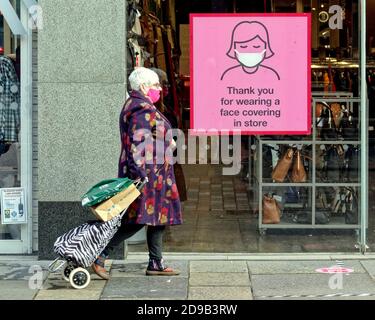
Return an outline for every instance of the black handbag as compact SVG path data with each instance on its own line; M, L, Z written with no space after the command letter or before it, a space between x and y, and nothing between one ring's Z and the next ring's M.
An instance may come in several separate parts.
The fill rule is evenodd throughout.
M345 164L345 153L343 149L342 145L333 145L327 150L326 157L326 179L330 182L339 182L341 179L342 172L344 168Z
M354 189L352 188L348 188L349 192L350 191L345 199L345 209L346 207L345 214L345 223L348 224L358 224L359 221L358 216L358 200L357 195Z
M312 214L311 209L303 209L305 210L295 213L293 218L293 222L301 224L311 224L312 222ZM328 224L330 221L330 209L320 208L316 209L315 216L315 224Z
M345 157L345 172L344 177L347 182L358 182L359 178L359 163L360 155L359 157L360 152L359 148L360 147L351 145L346 152Z
M334 120L334 116L332 110L329 106L328 104L324 103L324 107L321 112L320 118L317 122L317 126L320 122L322 122L322 126L320 130L320 138L323 140L338 140L340 136L339 137L339 132Z
M354 118L350 112L350 111L346 110L342 118L340 128L342 135L344 139L353 141L357 141L359 137L358 123L358 119Z

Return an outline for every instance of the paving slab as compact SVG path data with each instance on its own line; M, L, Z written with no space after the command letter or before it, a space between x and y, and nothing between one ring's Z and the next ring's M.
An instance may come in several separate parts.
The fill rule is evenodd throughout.
M188 282L188 278L163 276L157 277L147 276L149 277L131 277L113 278L109 280L102 294L102 299L122 298L127 299L164 299L183 300L187 298Z
M375 260L363 260L365 261L360 261L361 264L364 268L374 280L375 278Z
M49 272L47 270L48 262L30 261L24 261L26 262L18 261L10 261L6 262L0 262L0 280L29 280L31 276L33 276L36 272L40 272L44 281L47 277Z
M246 286L250 287L250 281L248 273L193 273L190 275L189 284L191 286Z
M116 277L147 277L145 273L146 267L147 269L148 262L141 261L123 262L125 261L115 260L112 266L111 273L111 277L115 278ZM175 277L188 277L188 261L166 261L167 266L180 271L180 275Z
M326 267L330 267L336 265L336 261L268 261L248 261L247 263L249 268L250 274L312 274L316 274L316 269ZM365 270L359 261L343 261L343 267L349 268L354 270L354 273L365 273ZM375 270L375 263L374 265L374 272Z
M58 280L48 279L43 285L43 289L39 291L34 300L99 300L103 290L107 282L103 280L91 280L90 284L84 289L77 290L71 287L70 283L64 280Z
M366 293L375 294L375 283L368 274L356 274L342 275L342 278L338 277L338 275L322 274L281 274L279 275L252 275L251 280L254 298L262 297L266 296L267 297L293 295L297 297L304 295L312 295L343 294L362 294ZM342 279L342 289L339 286L339 278ZM333 289L330 288L330 282L333 286Z
M230 272L239 273L243 273L248 272L247 266L245 261L190 261L190 272L192 273L196 272L207 273L217 273L215 272L226 273Z
M33 300L34 296L38 293L38 289L30 289L29 285L29 281L17 280L0 280L0 300Z
M251 300L253 299L250 287L230 287L224 286L226 287L191 287L189 290L189 294L188 299L191 300Z

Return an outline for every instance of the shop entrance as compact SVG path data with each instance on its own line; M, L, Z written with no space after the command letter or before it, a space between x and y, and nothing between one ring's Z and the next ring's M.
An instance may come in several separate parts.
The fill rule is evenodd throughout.
M165 237L164 250L169 252L264 253L341 252L357 252L366 248L365 229L369 235L374 228L371 216L367 219L366 202L363 206L363 179L361 151L368 148L362 129L367 132L369 119L362 116L363 105L366 98L361 99L361 64L366 58L361 51L361 35L366 31L361 21L359 1L300 0L296 1L277 0L241 1L183 1L140 1L141 17L138 32L133 25L131 30L141 36L141 40L130 36L128 52L128 74L136 66L154 67L163 71L165 84L169 91L160 107L175 120L175 126L184 130L186 137L190 126L190 103L194 96L190 96L191 59L191 36L189 32L189 13L312 13L312 57L311 74L312 134L308 136L254 136L242 135L241 140L241 170L234 175L224 175L222 169L227 166L222 163L199 164L199 154L195 163L182 165L187 191L187 199L183 204L184 225L168 228ZM288 150L293 150L295 164L298 154L302 157L301 164L307 177L304 181L291 181L292 165L283 180L275 179L273 172ZM276 223L265 222L264 217L268 210L277 210L280 220ZM375 67L367 56L367 78L372 82ZM129 245L129 251L142 251L146 248L145 244ZM271 207L267 208L264 204L266 195L273 198ZM330 128L333 136L325 135ZM211 149L207 150L208 158Z
M25 4L20 0L6 1L0 2L0 132L0 185L1 191L0 254L32 254L32 145L32 123L31 84L31 68L32 32L29 23L29 11ZM35 2L31 1L29 5Z

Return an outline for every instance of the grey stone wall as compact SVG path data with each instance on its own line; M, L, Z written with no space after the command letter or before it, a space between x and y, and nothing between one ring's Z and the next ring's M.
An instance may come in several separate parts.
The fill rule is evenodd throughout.
M38 73L39 99L38 113L39 194L39 201L78 201L87 188L99 180L117 175L117 164L120 144L118 128L118 116L125 99L125 0L66 0L62 1L50 0L41 0L44 25L38 36Z
M43 13L43 29L38 31L38 201L39 205L38 222L39 253L41 258L53 258L52 246L55 239L64 232L91 217L87 210L81 207L80 199L89 187L101 180L117 176L117 165L120 148L120 143L118 123L120 111L125 100L125 42L126 38L125 15L125 0L39 0ZM121 255L123 248L118 248Z

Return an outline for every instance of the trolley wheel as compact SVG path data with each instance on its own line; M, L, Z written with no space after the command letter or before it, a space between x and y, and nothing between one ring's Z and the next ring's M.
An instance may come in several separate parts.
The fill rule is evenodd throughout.
M70 281L70 277L69 279L71 272L76 268L73 265L69 264L64 268L63 272L63 276L65 281L69 282Z
M86 288L89 284L91 279L90 276L89 272L85 269L80 267L71 271L69 278L70 283L74 289L82 289Z

